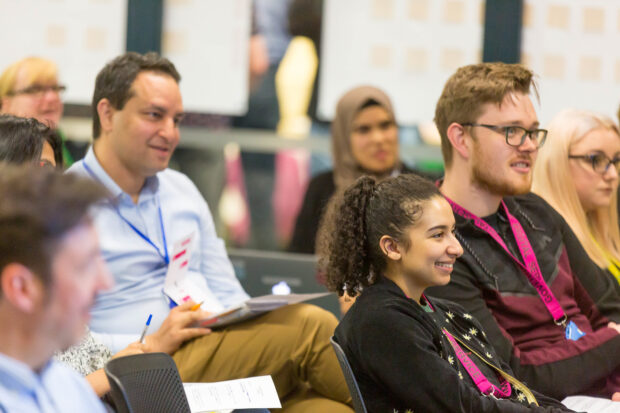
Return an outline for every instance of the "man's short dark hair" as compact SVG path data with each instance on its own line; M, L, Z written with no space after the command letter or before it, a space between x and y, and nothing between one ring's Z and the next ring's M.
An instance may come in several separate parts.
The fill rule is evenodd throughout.
M46 134L51 133L50 128L33 118L24 118L11 115L0 115L0 161L17 164L37 162L40 158L43 144Z
M130 89L133 83L138 74L144 71L148 71L161 73L171 76L178 84L180 81L180 76L172 62L154 52L150 52L145 54L141 54L134 52L128 52L107 63L105 67L98 73L96 80L92 103L93 123L93 139L98 138L101 132L101 126L99 116L97 110L97 105L101 99L107 98L112 106L118 110L122 110L127 101L132 97L134 92Z
M65 235L73 229L87 221L90 207L96 202L107 196L107 192L102 186L91 180L72 174L62 174L54 169L37 167L29 164L19 165L0 163L0 273L10 263L19 263L29 268L42 281L45 286L49 286L51 279L51 265L54 256Z

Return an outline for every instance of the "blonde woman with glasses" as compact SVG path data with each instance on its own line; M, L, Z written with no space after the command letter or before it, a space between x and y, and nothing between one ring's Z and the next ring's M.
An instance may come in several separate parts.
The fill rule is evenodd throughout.
M620 131L617 124L609 117L588 111L570 109L560 112L549 124L547 144L539 151L534 174L532 191L541 196L562 215L576 235L591 259L602 268L606 268L620 284L620 236L618 224L617 196L620 161Z

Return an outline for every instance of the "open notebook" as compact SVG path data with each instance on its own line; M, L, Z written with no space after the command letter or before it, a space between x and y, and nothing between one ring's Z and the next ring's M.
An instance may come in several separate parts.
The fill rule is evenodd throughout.
M320 293L298 294L276 295L267 295L251 298L239 306L214 315L199 322L201 326L211 328L219 328L250 319L283 306L302 302L326 296L332 293L325 292Z

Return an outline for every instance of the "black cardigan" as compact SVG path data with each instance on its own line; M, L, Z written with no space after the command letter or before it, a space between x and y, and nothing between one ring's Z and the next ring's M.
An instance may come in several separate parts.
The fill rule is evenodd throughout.
M459 305L438 299L432 299L431 303L435 309L435 314L427 313L414 301L407 298L399 287L388 279L381 277L375 284L365 289L336 329L335 335L345 352L353 370L369 412L405 412L410 410L416 413L457 412L562 412L571 411L556 401L533 391L540 406L528 405L514 388L511 399L500 400L482 395L459 362L452 347L438 326L441 322L454 335L468 340L472 348L507 373L512 374L511 370L496 354L478 322L470 317ZM477 356L469 355L489 380L497 384L497 379ZM437 317L441 318L440 323L433 319Z

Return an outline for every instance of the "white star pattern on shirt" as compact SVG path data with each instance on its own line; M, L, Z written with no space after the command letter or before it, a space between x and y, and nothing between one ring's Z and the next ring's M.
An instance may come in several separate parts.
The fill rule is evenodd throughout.
M484 354L488 357L486 358L492 358L492 355L488 352L487 352Z
M455 318L454 317L454 314L451 312L449 311L445 314L451 319Z
M448 356L448 361L452 366L454 363L454 358L452 356Z
M463 380L463 376L461 372L458 372L458 377L462 380Z
M524 394L525 393L519 392L518 393L517 399L521 402L523 402L526 398Z
M472 337L466 334L464 334L463 336L463 340L464 339L469 341L471 338Z
M471 320L472 318L472 316L470 314L466 313L464 313L463 316L466 319Z
M468 332L470 332L468 333L474 336L476 336L478 332L477 329L476 329L472 327L473 328L470 328Z

